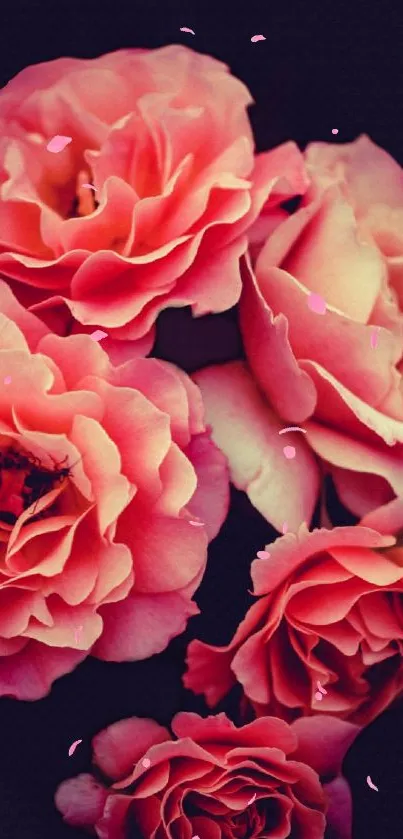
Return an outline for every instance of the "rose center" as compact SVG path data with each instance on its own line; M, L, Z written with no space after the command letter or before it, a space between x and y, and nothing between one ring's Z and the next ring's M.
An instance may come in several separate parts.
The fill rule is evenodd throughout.
M40 460L30 453L10 446L0 452L0 522L13 525L21 514L53 489L57 484L68 476L69 470L65 463L55 465L55 469L49 469L42 464ZM35 506L32 514L35 516Z

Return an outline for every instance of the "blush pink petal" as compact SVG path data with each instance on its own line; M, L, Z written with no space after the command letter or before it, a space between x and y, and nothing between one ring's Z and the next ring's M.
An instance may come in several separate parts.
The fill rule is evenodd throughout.
M94 762L104 775L114 780L120 779L133 770L134 766L147 752L150 747L171 739L168 730L153 720L135 717L121 720L109 726L94 737L92 744L94 755Z
M170 641L184 630L189 617L198 614L199 610L195 603L183 598L176 592L158 594L132 594L125 601L99 608L104 624L104 633L93 648L93 655L107 661L128 661L142 660L162 651L167 647Z
M324 789L328 798L329 803L326 815L326 823L330 828L338 839L351 839L351 828L353 820L353 802L350 787L346 779L342 777L338 777L330 782L324 784Z
M194 437L185 451L197 474L197 487L192 497L187 505L187 509L191 517L204 522L209 541L216 537L228 513L230 500L229 483L229 472L226 458L210 439L206 433Z
M92 826L101 818L108 795L107 790L89 774L82 774L74 778L71 778L65 781L59 786L55 795L55 803L58 810L62 813L64 821L73 826L78 825L78 826L85 825Z
M207 422L212 426L212 438L227 458L229 464L231 479L236 487L245 491L253 504L277 530L281 530L285 519L294 530L304 521L310 521L315 502L319 478L316 464L304 440L299 441L295 458L291 464L284 457L282 440L278 433L281 429L281 423L262 398L245 365L239 361L204 369L193 377L201 390L205 405Z
M297 738L298 744L292 758L308 763L321 777L330 777L338 775L341 771L344 757L361 730L359 726L336 717L316 715L316 716L301 718L292 723L291 729Z
M12 655L0 660L0 695L18 699L31 701L39 699L48 694L54 681L61 676L73 670L80 662L86 658L88 653L77 649L59 648L53 647L46 650L46 656L44 653L43 644L30 640L22 650Z

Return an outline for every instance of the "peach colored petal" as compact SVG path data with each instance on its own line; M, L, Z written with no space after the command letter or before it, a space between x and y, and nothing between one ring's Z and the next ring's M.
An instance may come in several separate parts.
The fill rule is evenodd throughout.
M31 351L35 352L39 342L49 331L43 323L34 315L29 312L22 306L18 302L5 282L1 279L0 284L0 307L1 311L0 328L0 345L2 348L7 346L8 337L5 331L13 327L13 323L20 328L22 332L26 335L26 341ZM14 343L13 348L18 348Z
M322 529L309 532L303 524L297 534L289 533L279 538L270 545L270 558L256 560L252 563L251 572L255 595L264 595L272 591L283 582L309 557L334 548L343 548L344 544L347 548L370 548L374 549L393 545L395 540L390 536L384 537L369 528L359 527L337 527L330 530Z
M348 196L359 215L365 214L368 208L375 204L381 203L394 207L401 207L403 203L403 177L401 168L393 158L364 134L351 143L337 145L315 142L308 145L304 153L308 169L316 171L322 175L335 178L340 171L340 176L346 184Z
M169 416L172 439L183 448L189 444L192 435L201 433L205 431L203 416L204 411L202 399L199 389L184 373L172 364L155 359L139 359L135 359L114 370L110 377L113 384L138 390L154 405L163 413Z
M188 618L198 613L198 609L195 603L185 600L175 591L161 594L133 594L121 603L107 605L99 609L104 623L104 632L92 650L93 655L106 661L141 660L160 652L165 649L172 638L184 631Z
M135 717L131 717L112 724L95 736L92 742L94 757L94 762L104 775L114 780L118 780L129 773L137 762L145 755L151 746L172 739L168 730L153 720Z
M303 285L284 270L269 267L259 271L259 289L275 314L280 313L287 317L289 338L295 358L312 358L359 397L375 407L385 398L393 384L393 366L397 359L395 341L389 332L382 332L380 343L375 355L370 343L371 327L358 323L335 309L327 302L326 318L320 318L307 306L308 292ZM260 335L260 342L255 353L260 360L260 367L267 371L270 348ZM335 354L334 348L342 343L343 351ZM244 335L248 342L247 328ZM279 391L280 378L276 382Z
M329 800L329 804L326 815L326 823L333 831L337 839L351 839L351 828L353 820L353 804L351 791L348 782L344 777L339 777L324 785L324 789Z
M300 366L309 373L314 382L318 395L316 417L319 421L332 426L332 419L337 415L337 427L352 437L357 437L370 442L378 442L380 437L389 447L403 442L403 423L383 414L354 395L321 366L311 361L300 361Z
M282 313L275 317L264 297L265 282L264 277L259 286L252 270L249 259L243 261L242 274L244 283L240 306L240 324L249 364L260 386L275 410L285 419L300 423L307 419L314 411L316 400L316 392L312 380L298 365L292 350L288 336L288 322Z
M303 439L299 443L296 457L291 465L283 456L283 442L278 433L281 428L280 422L261 397L245 365L239 361L225 365L207 368L193 377L203 393L207 421L212 427L213 440L228 459L231 478L237 488L246 491L253 505L280 531L285 519L291 528L297 528L303 520L310 521L318 489L318 474L316 464Z
M124 538L125 543L130 547L134 559L136 578L136 592L144 594L159 594L178 591L186 586L198 576L206 561L207 539L204 529L191 527L185 519L171 518L155 515L147 510L136 509L135 516L129 508L123 519L123 524L117 528L117 539Z

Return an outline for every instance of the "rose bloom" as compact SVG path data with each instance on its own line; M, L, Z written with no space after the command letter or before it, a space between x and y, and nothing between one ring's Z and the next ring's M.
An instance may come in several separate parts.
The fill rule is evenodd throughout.
M295 193L303 191L308 183L300 153L293 142L254 158L254 143L246 108L253 102L247 88L221 62L176 44L154 50L136 49L122 50L90 60L62 58L25 69L0 92L1 228L0 271L11 280L21 303L39 313L61 335L102 326L109 336L105 346L123 355L134 351L147 354L154 340L154 323L161 309L190 305L194 315L225 311L238 301L241 290L239 259L247 247L246 230L264 207L263 230L267 225L267 212ZM57 154L47 151L47 144L54 134L73 138L70 144Z
M224 458L211 442L204 423L201 394L187 376L170 364L152 359L136 359L114 368L100 345L84 334L63 338L55 335L33 314L23 309L4 282L0 283L0 677L0 695L34 700L47 694L55 678L72 670L89 653L107 661L140 660L159 652L184 629L188 618L199 611L191 597L201 581L206 561L207 543L218 531L228 508L228 478ZM188 523L196 517L205 525L197 527Z
M305 153L306 169L311 181L298 210L283 220L268 236L254 235L251 239L251 263L244 266L244 288L240 306L240 320L248 365L264 399L254 406L250 403L237 444L237 452L224 439L223 447L232 468L239 470L239 448L248 453L254 444L248 431L252 422L266 425L265 403L281 425L302 425L307 434L282 437L281 442L295 445L297 462L301 447L305 451L305 440L320 459L325 473L331 475L341 502L363 523L383 533L397 533L403 526L403 206L403 169L385 152L364 136L347 145L310 144ZM221 427L225 423L230 398L237 385L235 381L225 401L217 399L215 407ZM308 308L309 294L319 294L326 302L326 314L320 315ZM312 463L307 474L306 492L311 500L317 491L315 469ZM286 463L291 483L298 467L292 462ZM240 478L245 479L247 453Z
M259 598L248 611L228 647L214 647L196 640L189 644L187 659L189 670L184 677L185 686L197 693L203 693L209 706L213 707L238 683L243 690L242 711L260 716L273 713L289 721L313 714L333 714L361 725L369 723L401 692L403 685L403 551L399 548L384 550L396 540L360 526L309 531L302 525L297 536L289 532L266 547L271 556L253 561L251 572L255 595ZM318 681L326 693L319 699Z
M325 827L325 810L339 839L350 839L351 799L347 783L340 775L341 763L346 751L358 732L356 727L336 719L300 721L302 725L290 726L279 719L266 717L237 729L224 713L204 719L196 714L181 712L174 717L171 727L176 739L166 729L149 719L131 718L114 723L93 739L95 772L110 779L108 786L87 773L63 782L56 793L56 805L68 823L88 828L101 839L129 839L133 835L147 839L175 839L179 837L207 839L262 839L270 837L304 839L323 839ZM317 773L325 774L329 781L325 794ZM343 814L334 812L336 802L343 805Z

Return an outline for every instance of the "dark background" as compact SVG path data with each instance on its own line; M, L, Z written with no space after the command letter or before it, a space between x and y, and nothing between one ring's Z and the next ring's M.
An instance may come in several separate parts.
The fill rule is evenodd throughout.
M385 148L403 165L403 6L375 0L300 2L211 2L200 4L167 0L80 0L11 0L2 9L0 40L0 85L4 84L25 66L63 56L91 57L123 47L155 47L180 42L225 61L250 89L256 103L250 112L259 151L293 138L302 146L311 141L348 142L363 132ZM202 700L183 690L180 679L186 645L192 636L219 644L228 643L248 603L249 565L257 550L277 535L240 493L233 492L231 513L220 534L210 548L208 570L196 598L203 614L192 620L185 635L173 642L166 652L142 663L114 665L88 659L73 674L56 681L48 698L34 703L0 699L0 834L3 839L74 839L89 835L64 825L53 805L54 790L63 779L91 769L90 741L96 732L117 719L133 715L153 717L165 725L179 709L206 712ZM403 833L403 708L396 707L383 715L360 736L346 758L345 767L354 795L354 839L395 839ZM234 314L204 318L191 324L187 312L167 312L160 318L157 353L191 371L205 364L240 356L240 347ZM67 750L74 739L83 739L70 759ZM378 794L366 785L367 774L379 788ZM265 34L265 42L250 43L254 34ZM183 25L194 29L196 36L178 31Z

